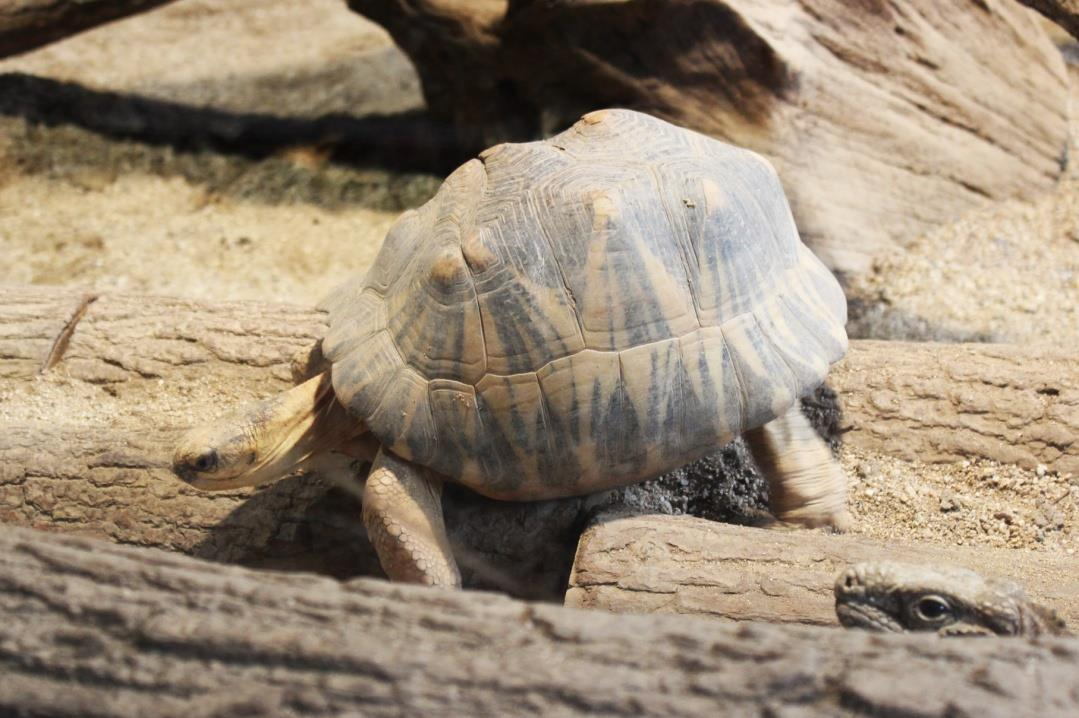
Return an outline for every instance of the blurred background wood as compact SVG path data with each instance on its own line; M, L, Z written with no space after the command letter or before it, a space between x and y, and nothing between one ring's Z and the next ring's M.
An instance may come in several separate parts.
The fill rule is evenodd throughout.
M873 255L906 244L928 230L991 200L1035 197L1058 181L1066 158L1068 86L1064 62L1035 15L1008 0L973 3L942 3L929 0L851 3L829 0L751 2L727 0L613 3L605 0L508 1L434 0L349 0L348 7L385 27L417 67L429 111L455 126L463 148L471 153L498 142L530 140L569 127L582 113L606 107L631 107L765 154L777 166L803 237L831 268L854 276L869 270Z
M67 1L47 0L0 0L0 58L26 52L108 22L152 9L175 0L71 0Z
M1023 4L1036 10L1060 26L1075 38L1079 38L1079 0L1018 0Z

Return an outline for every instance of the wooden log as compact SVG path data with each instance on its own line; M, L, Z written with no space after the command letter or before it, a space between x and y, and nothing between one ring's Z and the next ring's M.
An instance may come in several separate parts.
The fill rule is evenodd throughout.
M722 524L687 516L621 516L601 515L582 533L566 595L566 605L625 613L667 613L704 614L727 620L835 625L833 584L844 567L857 562L883 560L928 564L951 564L967 567L984 575L1010 578L1025 588L1030 598L1053 608L1072 626L1079 626L1079 568L1074 557L1014 550L887 544L855 536L840 536L807 531L788 532Z
M1041 345L960 344L872 341L853 341L848 356L830 372L829 383L839 396L845 443L858 448L930 463L955 461L978 457L1034 468L1040 463L1053 470L1079 475L1079 357L1070 347Z
M728 625L693 617L615 615L524 603L492 594L444 591L359 579L344 584L314 576L254 572L152 550L100 543L87 539L0 526L0 684L0 712L7 715L100 716L415 715L561 715L648 716L783 715L1074 715L1079 706L1073 679L1079 669L1079 641L1072 639L1012 640L936 640L926 636L888 635L800 626Z
M0 58L23 53L108 22L156 8L174 0L84 0L61 2L54 0L0 0Z
M263 489L216 493L198 492L177 481L168 468L174 440L185 428L224 413L236 404L269 395L290 385L293 357L306 355L324 329L323 315L310 309L248 302L216 303L143 296L89 295L64 289L0 288L0 522L105 537L118 542L166 548L208 558L257 566L312 570L342 576L378 572L358 519L358 499L317 476L292 477ZM849 445L940 461L971 455L1047 465L1051 469L1074 472L1079 456L1079 360L1054 348L854 342L849 357L836 367L831 378L841 398L835 422ZM485 501L462 489L447 492L447 522L470 585L495 588L528 597L560 596L581 527L586 519L586 498L527 505ZM714 480L703 468L702 481Z
M952 220L991 199L1034 198L1055 185L1066 153L1068 82L1061 55L1031 13L1005 0L969 3L904 0L889 2L686 0L662 2L610 2L606 0L488 0L349 0L349 7L385 27L417 67L430 110L455 125L462 144L474 152L497 142L532 139L567 127L585 112L606 107L635 108L765 154L777 166L803 236L832 268L851 275L867 271L874 256Z

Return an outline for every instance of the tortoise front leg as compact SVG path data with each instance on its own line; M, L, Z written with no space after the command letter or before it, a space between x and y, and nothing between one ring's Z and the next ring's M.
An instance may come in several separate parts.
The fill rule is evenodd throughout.
M451 551L443 519L441 501L442 482L427 469L401 459L382 449L376 457L364 489L362 514L364 524L384 570L391 580L418 584L459 587L461 582L459 571Z
M777 519L810 527L828 526L840 531L848 530L852 522L847 506L847 487L846 476L826 444L814 430L796 402L785 414L762 426L746 433L745 438L756 463L769 483L771 509Z

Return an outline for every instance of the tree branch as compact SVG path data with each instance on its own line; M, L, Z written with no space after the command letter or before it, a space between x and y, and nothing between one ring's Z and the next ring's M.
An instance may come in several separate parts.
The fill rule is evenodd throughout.
M1065 30L1074 38L1079 39L1079 0L1018 0L1023 4L1035 10Z
M144 12L173 1L174 0L0 0L0 59L29 51L117 19Z

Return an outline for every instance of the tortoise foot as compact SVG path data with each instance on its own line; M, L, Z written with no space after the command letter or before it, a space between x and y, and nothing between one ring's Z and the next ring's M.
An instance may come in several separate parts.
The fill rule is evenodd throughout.
M777 419L747 433L746 440L757 464L769 483L771 510L779 521L811 528L829 528L838 532L848 531L853 523L847 504L847 479L842 469L823 440L818 436L796 403L791 409Z

